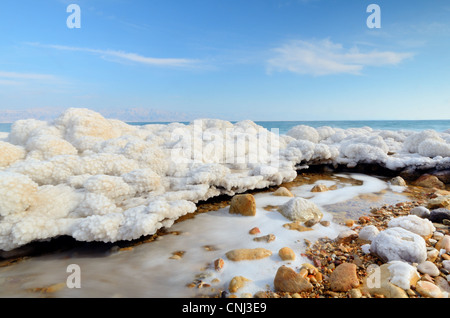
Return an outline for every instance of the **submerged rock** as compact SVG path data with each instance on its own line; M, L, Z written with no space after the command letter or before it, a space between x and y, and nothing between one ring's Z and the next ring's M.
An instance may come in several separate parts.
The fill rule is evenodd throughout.
M274 196L279 196L294 197L294 196L291 191L284 187L280 187L274 192L273 193Z
M316 219L321 220L323 216L322 212L316 204L306 199L300 198L294 198L289 201L280 207L278 210L281 214L290 220L295 222L296 221L305 222L311 219Z
M319 185L315 185L311 190L311 192L324 192L329 191L329 189L326 185L322 184L317 184Z

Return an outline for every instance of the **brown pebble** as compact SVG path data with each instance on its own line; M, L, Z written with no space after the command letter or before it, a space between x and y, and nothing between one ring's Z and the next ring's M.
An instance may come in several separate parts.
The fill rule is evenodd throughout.
M260 229L257 227L252 228L249 232L249 234L254 235L261 233Z
M216 271L221 271L223 268L225 263L223 259L221 258L220 258L214 261L214 267Z

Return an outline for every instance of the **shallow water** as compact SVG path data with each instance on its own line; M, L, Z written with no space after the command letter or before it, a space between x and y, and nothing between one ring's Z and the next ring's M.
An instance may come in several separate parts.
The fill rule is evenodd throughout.
M371 207L409 200L398 187L393 189L382 179L360 174L336 174L322 179L314 180L289 188L296 196L307 198L316 203L324 212L324 219L332 222L328 228L318 224L313 227L314 231L300 232L286 229L282 225L291 222L277 212L264 207L281 205L292 198L273 196L270 192L255 194L257 205L257 214L254 218L228 214L228 206L213 212L199 214L192 218L174 225L169 230L175 234L161 236L159 240L137 246L129 250L121 250L114 253L102 254L94 252L76 250L26 259L15 264L0 269L0 297L149 297L153 298L188 297L217 294L221 290L227 290L230 280L235 276L243 276L251 280L236 294L252 293L273 288L273 279L278 268L284 264L294 268L309 261L300 255L305 249L304 239L312 241L325 236L333 238L346 227L339 224L339 220L369 213ZM255 261L232 262L226 259L225 253L235 248L255 248L262 247L272 250L273 255L267 258ZM70 274L66 270L70 264L78 264L81 270L81 288L69 289L65 283ZM269 243L255 242L248 232L252 227L259 227L262 233L257 236L272 234L276 236L275 241ZM285 262L278 257L278 250L286 246L292 247L297 256L295 261ZM321 183L329 186L336 186L335 190L318 193L311 193L312 186ZM215 272L212 263L219 258L225 259L225 266L221 272ZM185 285L201 281L211 286L204 288L189 288ZM39 293L40 288L56 285L55 290L50 293ZM176 252L183 252L182 259L169 259Z

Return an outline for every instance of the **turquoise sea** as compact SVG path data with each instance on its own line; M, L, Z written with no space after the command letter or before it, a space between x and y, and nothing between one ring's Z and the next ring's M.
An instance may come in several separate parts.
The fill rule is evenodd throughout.
M371 127L372 129L391 130L407 130L420 131L430 129L440 132L450 129L450 120L378 120L376 121L256 121L257 124L269 130L276 128L279 129L279 134L284 134L289 131L292 127L299 125L305 125L313 127L329 126L335 128L344 128L342 129L352 128ZM11 128L12 124L4 123L0 123L0 132L9 132ZM139 123L129 123L133 125L158 124L168 124L168 122L143 122ZM183 122L184 124L188 124L188 122Z

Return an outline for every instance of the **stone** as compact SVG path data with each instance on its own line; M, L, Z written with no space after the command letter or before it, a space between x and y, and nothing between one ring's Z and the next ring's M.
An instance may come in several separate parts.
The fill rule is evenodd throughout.
M315 219L322 220L323 214L319 207L313 202L303 198L295 198L290 200L279 208L278 211L284 216L290 220L296 222L296 221L305 222L311 219Z
M449 235L445 235L436 243L435 248L439 250L444 249L448 252L450 252L450 237Z
M329 189L326 185L322 184L317 184L319 185L315 185L311 190L311 192L324 192L329 191Z
M350 290L359 286L359 281L356 270L357 270L357 265L350 263L343 263L337 266L330 276L329 280L330 284L331 290L337 292L346 292Z
M426 261L421 263L417 266L417 270L422 273L425 274L427 274L433 277L439 276L440 274L440 272L436 265L430 261Z
M366 242L371 242L380 232L377 227L376 227L373 225L369 225L364 227L359 231L359 239Z
M426 242L421 236L399 227L392 227L380 232L373 240L370 246L370 252L378 257L385 262L396 260L400 260L409 263L421 263L426 260L427 256Z
M332 222L324 220L319 222L322 226L327 227L329 227L331 223Z
M290 261L295 260L296 256L294 251L290 248L288 247L284 247L280 249L278 253L280 257L283 261Z
M424 238L430 238L436 230L431 221L427 219L423 219L415 215L406 215L408 216L403 216L391 219L388 224L388 228L396 227L400 227L423 237Z
M229 290L231 293L235 293L244 286L247 282L252 281L242 276L236 276L234 277L233 277L229 284Z
M234 214L239 214L245 216L255 216L256 214L256 202L254 196L250 194L243 194L241 195L235 195L232 199L230 204L229 213Z
M341 243L345 243L343 244L349 243L353 240L358 238L358 234L356 231L349 229L347 229L340 232L335 240L336 242Z
M390 281L392 275L390 269L389 271L390 264L384 264L379 267L375 266L371 268L368 268L368 275L363 279L363 283L361 289L363 292L363 294L369 294L373 296L378 295L382 295L387 298L408 298L408 296L404 289L394 284Z
M450 271L450 260L445 260L443 261L442 262L443 268L444 268L449 271Z
M435 248L432 249L427 252L427 259L428 261L433 262L436 260L439 255L439 251Z
M414 182L414 185L427 188L431 188L444 189L445 191L445 184L441 181L435 176L427 174L425 174L421 176Z
M416 291L422 296L426 298L442 298L443 296L442 292L440 288L434 284L430 282L421 280L416 285Z
M299 223L301 222L295 222L291 223L288 223L283 225L284 228L291 230L295 230L301 232L312 231L314 230L310 227L305 226L301 224Z
M405 181L402 177L398 176L396 177L395 177L391 179L390 179L389 183L392 185L397 186L405 186L407 185Z
M418 206L410 210L410 214L413 215L415 215L419 217L424 218L428 217L430 214L430 210L427 208L422 206Z
M450 170L448 169L444 170L433 171L432 175L436 176L439 180L446 184L450 184Z
M232 261L233 261L256 260L261 259L268 257L272 255L272 251L262 248L257 248L253 249L238 249L232 250L226 253L227 258Z
M442 291L449 293L450 293L450 285L445 277L439 276L435 278L435 285L439 287Z
M275 240L276 238L277 237L273 234L270 234L263 236L252 239L257 242L264 242L269 243Z
M225 264L224 260L221 258L214 260L214 267L216 271L221 271L223 268Z
M254 235L261 233L260 229L257 227L252 228L249 232L249 234Z
M362 298L362 293L360 289L358 288L353 288L355 289L351 289L349 293L351 299L352 298Z
M312 227L317 224L318 224L320 220L316 218L314 218L309 220L308 220L303 224L307 227Z
M449 208L450 206L450 196L448 195L444 196L439 196L435 198L429 200L427 204L427 208L430 209Z
M274 196L279 196L294 197L294 196L291 191L284 187L280 187L274 192L273 193Z
M291 268L287 267L288 266L282 265L277 271L276 275L274 279L274 287L276 292L300 293L305 292L310 292L313 290L313 286L308 280L297 273Z
M434 223L443 223L445 219L446 220L450 220L450 210L444 208L440 208L438 209L437 209L430 211L430 215L426 218L429 220Z

